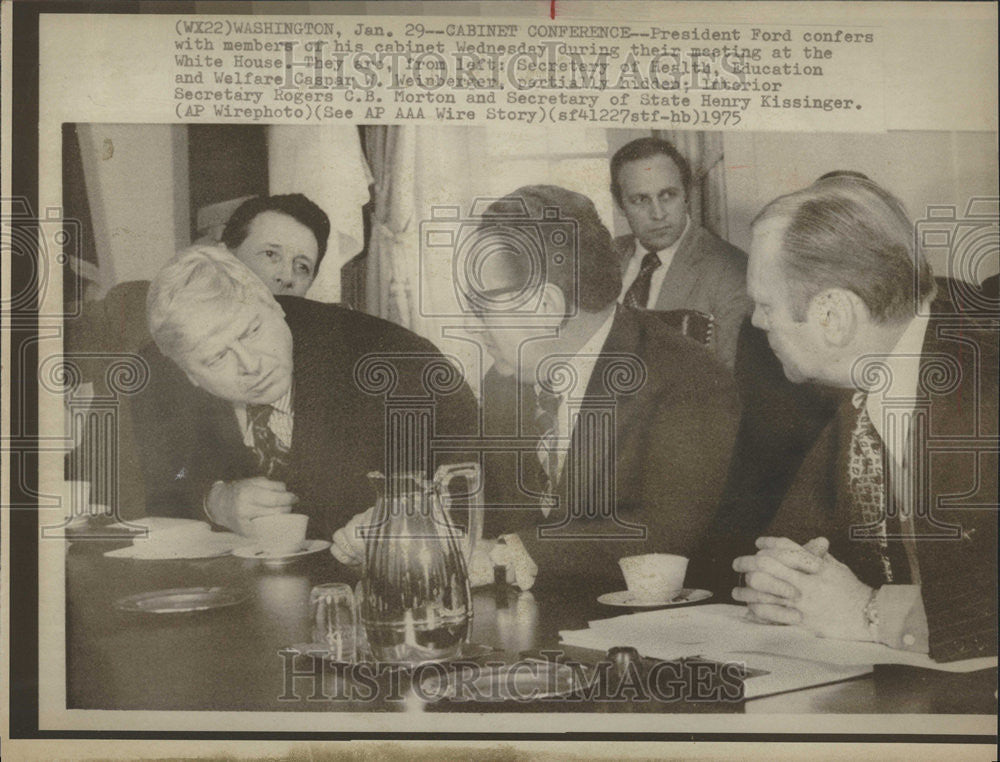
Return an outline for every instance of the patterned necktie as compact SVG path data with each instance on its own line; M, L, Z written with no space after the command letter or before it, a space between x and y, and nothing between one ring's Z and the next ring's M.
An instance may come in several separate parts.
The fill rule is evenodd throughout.
M848 462L848 480L853 512L851 535L852 541L868 544L860 546L874 555L874 559L881 570L883 583L893 583L892 565L890 561L886 524L886 470L884 445L871 420L866 407L867 396L860 393L855 395L854 404L859 410L856 423L852 432Z
M253 451L257 458L258 467L262 474L268 478L280 478L288 464L288 447L281 442L268 424L274 408L270 405L247 404L246 410L251 429L254 444Z
M638 275L628 289L623 300L625 306L641 309L646 309L649 297L653 273L660 267L662 263L656 252L650 252L643 257Z
M558 476L558 412L562 397L540 388L536 395L536 402L534 415L536 430L539 434L539 440L536 446L536 452L545 475L545 495L542 499L541 506L543 514L547 517L553 506L552 496Z

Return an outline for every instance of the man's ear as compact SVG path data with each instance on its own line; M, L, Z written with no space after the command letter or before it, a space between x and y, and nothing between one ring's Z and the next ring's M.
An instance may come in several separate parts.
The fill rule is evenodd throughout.
M822 334L828 343L834 346L845 347L855 338L862 315L858 312L864 306L854 294L844 289L834 288L822 292L813 298L808 308L807 319L820 327Z
M561 288L551 283L546 283L543 290L539 307L539 314L558 316L561 318L565 316L567 312L567 301Z

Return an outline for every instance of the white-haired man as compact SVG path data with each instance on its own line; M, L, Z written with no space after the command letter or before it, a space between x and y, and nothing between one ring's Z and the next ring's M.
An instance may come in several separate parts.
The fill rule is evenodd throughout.
M373 352L391 364L398 359L399 389L422 390L425 365L446 362L433 345L399 326L371 316L294 297L274 297L263 282L224 248L196 247L179 254L153 279L148 299L149 329L162 355L147 352L153 372L152 384L136 401L137 438L145 475L148 512L191 516L206 513L213 522L242 533L249 533L249 521L257 516L292 510L310 515L310 535L325 537L373 498L366 474L386 469L386 399L359 386L355 371L360 360ZM462 383L449 392L424 391L433 401L436 433L469 433L476 422L476 404L468 388ZM163 355L182 371L185 381L164 364ZM420 462L414 466L429 469L433 462Z

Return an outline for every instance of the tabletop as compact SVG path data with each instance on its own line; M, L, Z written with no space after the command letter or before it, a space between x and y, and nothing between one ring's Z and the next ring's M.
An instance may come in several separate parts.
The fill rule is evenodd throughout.
M334 581L355 582L356 578L326 551L303 557L284 567L269 568L257 561L228 556L211 559L156 561L103 557L107 543L73 542L66 557L67 709L112 709L252 711L389 711L403 708L400 685L349 695L343 689L343 675L321 661L297 659L286 647L312 640L309 601L312 585ZM951 674L898 666L880 666L870 675L839 683L755 699L692 703L669 701L639 706L639 702L617 701L611 711L651 711L777 713L952 713L996 714L996 669L969 674ZM604 655L559 646L559 630L585 628L589 620L619 615L623 612L597 603L599 591L580 584L519 591L507 586L491 586L474 590L474 618L470 641L494 648L487 660L511 662L542 651L560 650L578 661L593 663ZM122 597L163 589L223 585L247 594L242 603L217 610L170 614L128 613L113 606ZM527 709L547 711L594 710L594 702L573 706L551 702ZM437 708L462 709L455 704L435 704Z

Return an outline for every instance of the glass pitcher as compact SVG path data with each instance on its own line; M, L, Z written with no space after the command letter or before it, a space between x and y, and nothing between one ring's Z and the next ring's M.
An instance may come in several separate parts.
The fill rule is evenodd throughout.
M473 612L467 565L482 530L482 511L479 502L480 472L478 464L468 463L440 467L431 481L418 472L384 476L378 473L369 474L378 492L372 524L363 529L366 546L360 617L371 654L375 661L411 665L457 657L470 631ZM469 500L464 523L453 518L454 499L448 487L458 476L467 479Z

